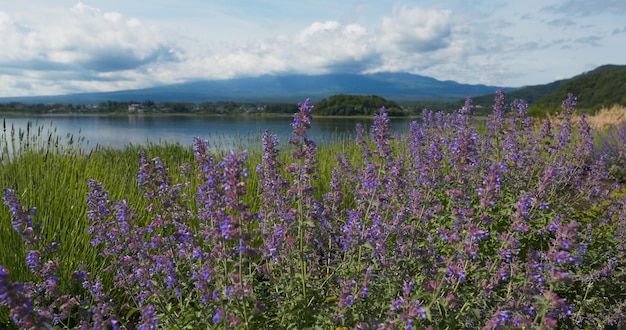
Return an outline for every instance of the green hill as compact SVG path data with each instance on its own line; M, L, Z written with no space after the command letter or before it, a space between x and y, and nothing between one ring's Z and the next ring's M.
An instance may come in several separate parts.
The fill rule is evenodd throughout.
M577 107L578 111L592 113L604 107L609 107L616 104L626 106L626 66L606 65L594 70L580 75L566 81L554 91L542 97L535 102L531 104L530 112L537 113L541 113L557 111L560 109L562 101L566 98L568 93L573 93L578 98Z
M338 94L314 103L316 115L350 116L370 116L375 114L384 106L390 116L405 116L406 112L397 103L375 95L366 96L356 95Z
M603 107L609 107L615 104L626 106L626 65L605 65L568 79L559 80L548 84L528 86L506 93L507 100L524 99L530 104L529 113L536 116L543 116L547 113L559 112L563 100L567 98L568 93L573 93L578 99L577 110L592 113ZM491 112L495 94L473 97L473 103L478 114L487 114ZM464 100L456 103L457 109L463 105Z
M545 96L554 92L567 82L567 80L559 80L548 84L528 86L506 93L506 98L510 100L517 99L523 99L530 104L533 104ZM479 96L473 98L473 105L480 109L484 109L482 112L490 113L494 102L495 92L492 94ZM464 100L458 103L459 107L463 105Z

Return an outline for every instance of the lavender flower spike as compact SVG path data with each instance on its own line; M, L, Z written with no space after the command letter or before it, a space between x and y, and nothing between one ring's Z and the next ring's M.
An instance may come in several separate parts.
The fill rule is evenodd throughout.
M311 128L311 121L312 119L311 114L314 106L309 105L309 99L306 99L304 102L299 104L299 111L294 116L294 120L292 124L293 132L294 136L302 137L306 138L306 130ZM296 140L291 142L293 145Z
M12 321L19 325L24 329L51 329L49 319L38 314L34 308L30 299L23 286L19 283L11 282L9 271L0 265L0 304L8 306L11 309L9 313Z

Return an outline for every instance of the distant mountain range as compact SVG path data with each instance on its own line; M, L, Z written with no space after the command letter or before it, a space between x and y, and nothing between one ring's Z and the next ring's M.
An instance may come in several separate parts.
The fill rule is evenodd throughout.
M501 87L495 86L463 84L452 81L441 81L429 77L405 73L377 73L366 74L284 75L280 76L266 75L257 77L217 80L196 81L134 90L49 96L17 97L0 98L0 102L45 103L95 104L107 101L127 102L132 101L142 102L148 100L156 102L192 102L215 101L296 103L308 98L317 101L339 94L368 95L375 95L419 108L423 107L441 110L453 110L461 107L467 95L471 95L476 109L480 112L490 113L495 93ZM604 65L595 69L570 78L541 85L526 86L521 88L505 88L507 100L524 99L531 105L529 110L538 114L557 109L570 91L578 97L578 109L589 112L616 104L626 106L626 65Z
M151 100L157 102L175 101L186 102L223 101L254 102L258 101L269 102L297 102L307 98L318 100L337 94L377 95L396 101L430 100L443 101L453 101L464 98L469 95L475 96L495 93L499 86L462 84L452 81L441 81L429 77L405 73L378 73L374 74L335 74L313 75L266 75L250 78L241 78L225 80L215 80L197 81L133 90L51 96L17 97L0 98L0 102L94 104L106 101L140 101Z

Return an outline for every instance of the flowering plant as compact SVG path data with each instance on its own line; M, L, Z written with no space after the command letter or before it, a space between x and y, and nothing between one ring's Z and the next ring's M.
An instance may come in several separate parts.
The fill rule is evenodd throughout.
M121 327L144 329L169 328L302 328L315 326L393 329L402 328L520 328L623 327L626 323L624 250L626 223L626 197L611 194L621 188L612 182L603 157L593 158L593 134L583 115L577 122L571 118L577 100L569 94L558 121L534 122L521 99L507 104L502 89L496 95L493 112L483 127L473 125L471 97L463 108L451 114L423 111L422 123L412 122L409 133L393 135L385 108L376 115L369 136L362 126L357 126L357 140L350 151L337 156L337 164L327 178L320 175L316 144L308 137L313 107L304 101L294 117L291 158L280 153L277 135L263 134L263 156L252 183L245 153L230 152L221 159L208 153L208 142L196 139L194 146L196 164L182 166L180 176L197 180L176 184L160 159L140 154L138 184L143 191L143 205L111 200L100 182L89 180L87 198L92 244L109 266L104 271L114 279L107 284L83 271L75 272L81 288L64 293L58 286L53 246L40 247L40 226L33 221L34 210L23 208L13 190L5 190L5 204L11 208L14 229L21 233L30 250L27 260L35 279L23 284L11 281L7 270L0 267L0 302L8 306L14 322L24 328ZM258 200L253 210L245 199L250 195Z

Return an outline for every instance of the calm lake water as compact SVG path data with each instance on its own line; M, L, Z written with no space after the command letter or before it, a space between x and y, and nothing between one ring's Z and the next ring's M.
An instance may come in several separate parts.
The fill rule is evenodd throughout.
M31 116L7 115L0 114L4 119L8 136L12 126L17 131L25 131L29 121L31 125L31 134L42 134L45 141L51 131L65 143L70 135L75 141L83 137L81 147L85 149L93 149L96 145L119 148L131 144L138 145L165 142L192 146L194 137L199 137L210 142L215 147L235 149L261 147L261 137L266 128L271 133L277 134L282 142L286 142L291 136L291 126L292 118L264 118L244 116L222 116L146 115L139 114L119 115L107 115L85 114L78 115L62 114ZM318 145L341 139L353 139L355 132L355 126L359 121L368 131L374 120L342 118L314 118L309 135ZM397 132L408 131L410 120L392 119L392 129Z

